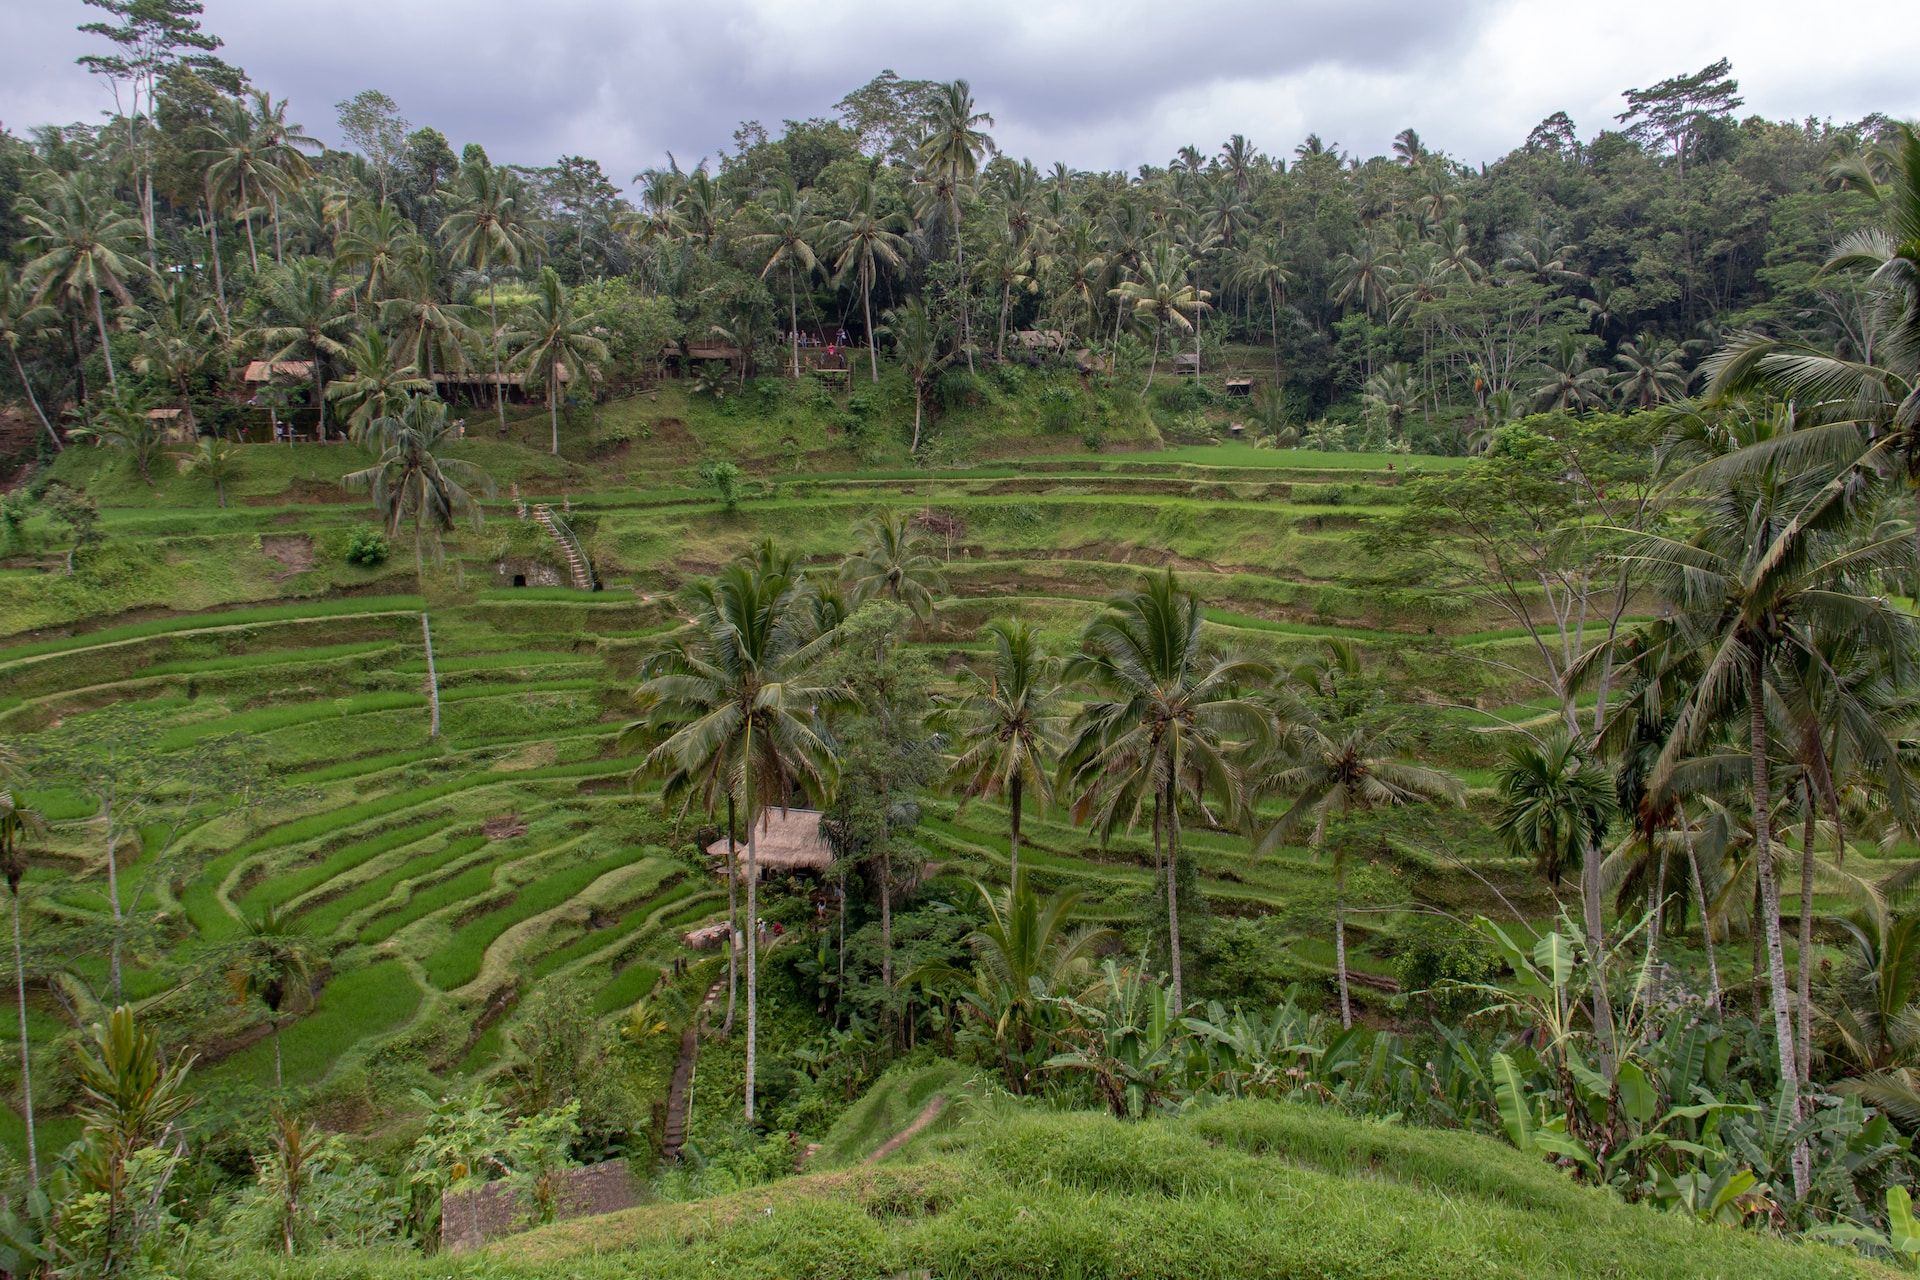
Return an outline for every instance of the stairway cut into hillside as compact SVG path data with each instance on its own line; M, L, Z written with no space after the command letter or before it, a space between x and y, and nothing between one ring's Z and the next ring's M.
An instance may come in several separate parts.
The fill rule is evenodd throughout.
M573 532L564 520L555 514L550 506L544 503L535 505L532 510L532 519L544 528L557 547L567 567L572 585L579 590L590 591L595 588L595 580L590 561Z

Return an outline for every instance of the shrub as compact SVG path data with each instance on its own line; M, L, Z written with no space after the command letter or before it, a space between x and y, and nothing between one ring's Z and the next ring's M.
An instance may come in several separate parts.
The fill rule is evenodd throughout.
M365 567L374 567L386 562L390 553L389 545L383 534L373 528L363 527L353 531L348 540L344 557L347 563Z
M1061 386L1049 386L1039 396L1040 424L1043 431L1049 434L1064 434L1072 424L1075 396L1071 389Z

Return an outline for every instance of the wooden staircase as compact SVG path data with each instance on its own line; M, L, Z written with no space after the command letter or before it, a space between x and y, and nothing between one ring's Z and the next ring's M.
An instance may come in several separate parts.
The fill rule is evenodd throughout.
M531 518L543 527L557 546L568 569L572 584L575 588L586 591L594 590L595 582L590 562L570 528L554 514L550 506L544 503L533 505Z
M678 1163L684 1146L694 1073L697 1062L699 1038L704 1028L708 1014L724 987L724 980L714 983L683 1035L680 1052L671 1080L660 1155L663 1163Z

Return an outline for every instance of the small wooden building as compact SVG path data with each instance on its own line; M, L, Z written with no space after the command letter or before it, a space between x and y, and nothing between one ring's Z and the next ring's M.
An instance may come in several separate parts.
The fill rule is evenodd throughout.
M1226 394L1231 397L1249 398L1252 394L1253 381L1250 377L1228 377L1225 384Z
M301 381L310 382L313 376L313 363L308 360L254 360L246 365L241 379L248 384L264 384L277 381Z
M1200 372L1200 356L1193 352L1182 352L1176 354L1173 359L1173 368L1176 373L1194 376Z
M150 409L146 416L158 426L164 439L170 443L192 443L197 436L197 426L190 409L173 407Z
M1066 350L1068 345L1067 335L1061 330L1019 330L1012 335L1015 346L1027 351L1038 352L1061 352Z
M824 874L834 861L833 851L820 828L822 814L815 809L768 809L761 815L755 837L755 860L760 875L805 873ZM724 836L707 846L707 852L724 866L729 844ZM745 870L748 854L746 842L743 837L734 844L736 862Z

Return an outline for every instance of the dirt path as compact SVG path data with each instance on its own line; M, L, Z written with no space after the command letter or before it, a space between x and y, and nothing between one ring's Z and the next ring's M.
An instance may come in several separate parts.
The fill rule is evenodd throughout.
M864 1165L875 1165L896 1153L910 1141L934 1122L943 1112L947 1102L945 1094L935 1094L926 1104L909 1125L884 1143L863 1161Z

